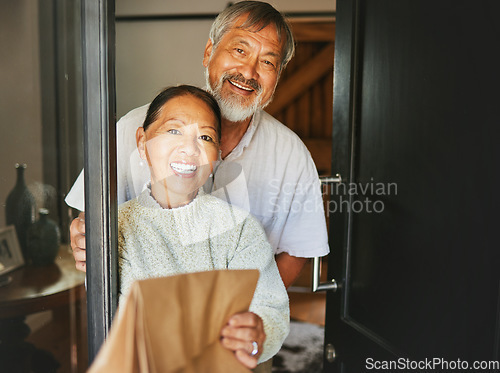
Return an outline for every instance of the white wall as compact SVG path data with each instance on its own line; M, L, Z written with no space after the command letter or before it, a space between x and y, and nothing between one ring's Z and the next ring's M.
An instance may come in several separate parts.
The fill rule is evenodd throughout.
M175 21L160 21L134 22L118 21L116 25L116 65L117 111L118 118L133 108L149 103L159 91L166 86L185 83L204 87L204 80L202 58L212 20L177 20ZM180 14L215 14L224 9L229 1L223 0L188 0L182 1L148 0L141 1L131 0L116 0L116 16ZM295 0L275 0L269 2L277 9L284 12L335 12L336 0L315 0L311 1Z
M155 21L151 22L144 22L116 23L116 76L117 98L117 116L119 117L135 107L145 104L151 101L161 89L167 86L184 83L202 87L204 83L203 67L202 62L204 48L212 21Z
M0 227L5 227L5 201L10 190L15 186L16 178L15 163L20 162L27 163L26 180L28 184L42 180L42 150L41 127L40 74L38 28L38 2L30 0L1 0L0 5L0 124L1 128L0 147Z

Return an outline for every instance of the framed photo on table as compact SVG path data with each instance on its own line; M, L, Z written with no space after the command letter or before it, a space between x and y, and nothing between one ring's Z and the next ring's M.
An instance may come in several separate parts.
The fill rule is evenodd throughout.
M11 225L4 228L0 228L0 276L5 274L23 265L24 265L24 260L20 246L18 240L16 232L14 225Z

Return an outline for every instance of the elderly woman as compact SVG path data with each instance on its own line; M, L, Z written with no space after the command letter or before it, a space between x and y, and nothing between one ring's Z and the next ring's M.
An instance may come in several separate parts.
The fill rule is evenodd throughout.
M211 95L200 89L185 85L165 89L151 102L143 127L136 131L137 146L142 159L148 162L151 175L151 185L136 198L121 205L119 211L119 250L120 290L123 298L134 280L193 272L222 269L259 269L260 276L249 311L233 315L221 331L221 342L223 346L234 352L237 359L248 368L254 368L258 362L266 361L278 352L289 330L289 318L288 297L275 262L272 249L259 222L246 212L203 192L202 186L212 174L213 166L219 155L219 148L221 115L218 105Z

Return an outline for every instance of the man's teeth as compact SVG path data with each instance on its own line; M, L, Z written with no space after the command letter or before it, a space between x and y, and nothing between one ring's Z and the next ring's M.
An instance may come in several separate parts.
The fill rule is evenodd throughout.
M245 87L231 80L230 81L231 83L237 87L244 90L249 91L253 91L253 89Z
M179 173L184 174L188 174L193 172L196 171L197 167L196 166L191 164L175 163L171 163L171 166L173 170Z

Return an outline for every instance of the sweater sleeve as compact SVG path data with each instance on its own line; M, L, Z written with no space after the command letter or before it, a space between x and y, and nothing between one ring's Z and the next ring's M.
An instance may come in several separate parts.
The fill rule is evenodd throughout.
M130 244L127 247L127 237L130 233L130 229L127 212L128 213L129 202L119 208L118 235L118 287L119 303L123 303L134 280L134 275L133 270L131 254L129 250L133 250Z
M259 359L259 363L266 361L277 353L289 332L289 307L288 296L277 267L272 249L261 226L254 217L249 216L242 224L238 246L234 255L228 263L228 269L257 269L261 272L249 310L262 318L266 335L263 352Z

